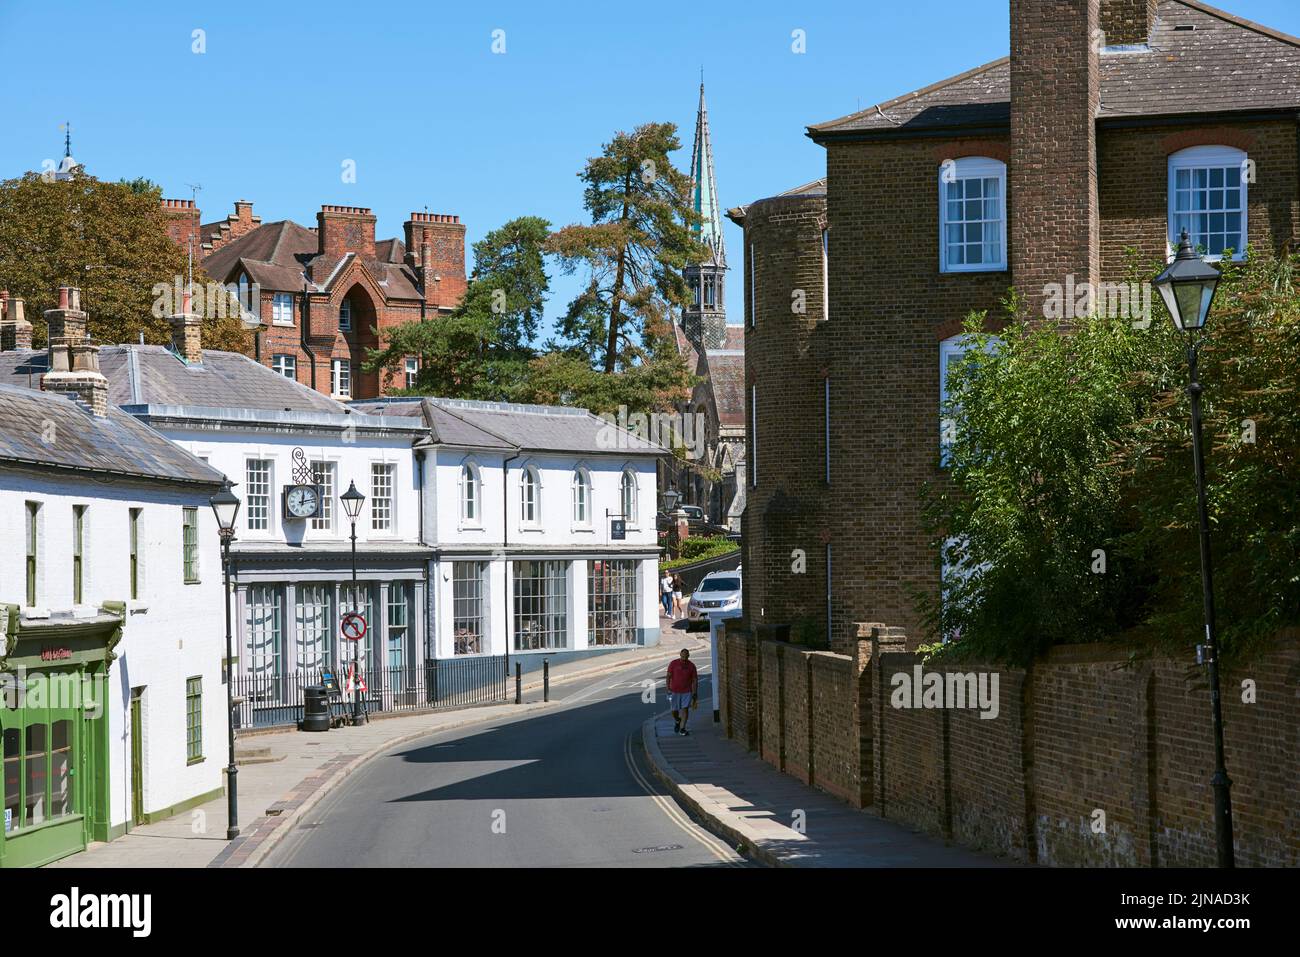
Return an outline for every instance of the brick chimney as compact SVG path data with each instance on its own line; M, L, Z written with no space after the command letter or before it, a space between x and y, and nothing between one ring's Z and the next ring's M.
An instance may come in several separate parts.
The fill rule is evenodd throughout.
M1147 44L1156 18L1157 0L1101 0L1100 15L1100 27L1105 37L1105 46L1139 45Z
M332 266L350 252L366 259L375 259L375 228L376 218L368 208L330 205L324 205L317 215L318 251L323 254Z
M253 215L253 202L240 199L234 205L234 213L227 215L226 219L213 225L216 229L206 236L202 236L202 255L206 256L232 241L252 231L261 225L260 216Z
M183 250L188 248L191 242L197 259L201 254L201 246L200 211L193 200L163 198L160 203L167 233L174 243Z
M49 328L48 355L48 371L41 377L41 388L46 391L72 394L83 402L95 416L104 417L107 413L108 382L99 369L99 346L93 344L86 335L87 315L80 308L80 289L65 286L59 288L59 306L43 313Z
M1076 285L1097 280L1100 265L1095 119L1099 104L1100 0L1010 0L1011 91L1011 159L1008 176L1012 281L1022 296L1031 317L1041 316L1045 283L1065 284L1072 273Z
M183 303L181 312L168 317L172 333L172 349L188 364L194 365L202 363L201 316L192 311L191 291L183 292Z
M11 298L5 290L0 299L0 351L8 351L32 348L32 327L25 317L24 299L17 297Z
M465 254L465 236L466 228L457 215L413 212L403 228L408 262L413 261L427 303L437 306L456 306L466 291Z

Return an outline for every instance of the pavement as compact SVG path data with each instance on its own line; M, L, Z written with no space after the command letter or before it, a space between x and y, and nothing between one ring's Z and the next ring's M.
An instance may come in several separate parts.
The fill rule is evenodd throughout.
M225 795L163 821L137 827L113 842L91 844L87 850L47 865L52 868L211 867L256 866L315 806L367 762L400 745L431 735L517 717L530 712L558 707L568 684L594 680L653 662L665 664L682 642L665 618L664 644L563 663L551 668L552 702L541 703L542 681L540 674L522 683L524 704L501 704L422 714L387 717L374 715L368 725L335 729L325 733L304 733L294 729L239 737L236 750L255 749L268 754L257 763L239 765L237 784L241 835L233 841L226 841L227 803Z
M853 807L782 772L723 735L720 724L713 723L703 682L700 691L701 713L691 716L689 736L675 735L671 715L666 713L645 719L641 734L649 763L677 801L707 827L757 862L775 867L976 867L1007 866L1007 862L955 846Z

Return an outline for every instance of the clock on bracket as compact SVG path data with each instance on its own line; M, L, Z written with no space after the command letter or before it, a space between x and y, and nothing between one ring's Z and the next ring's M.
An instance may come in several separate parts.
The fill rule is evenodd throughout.
M284 512L286 519L304 519L316 517L320 513L321 501L321 487L309 484L294 484L286 487L284 491Z

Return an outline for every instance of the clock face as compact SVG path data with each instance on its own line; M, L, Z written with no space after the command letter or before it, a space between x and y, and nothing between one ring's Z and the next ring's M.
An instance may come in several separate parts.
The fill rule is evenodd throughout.
M315 515L319 507L319 497L315 488L311 486L300 485L290 488L287 497L287 506L291 515L300 518L307 518Z

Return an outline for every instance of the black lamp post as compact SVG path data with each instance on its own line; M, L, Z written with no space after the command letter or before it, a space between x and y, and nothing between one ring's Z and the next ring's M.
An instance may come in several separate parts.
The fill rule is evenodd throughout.
M1202 575L1205 633L1205 646L1198 646L1198 660L1208 663L1215 752L1215 769L1212 777L1218 865L1223 868L1234 867L1234 852L1231 816L1230 782L1225 765L1217 644L1201 427L1201 387L1197 372L1197 354L1200 341L1199 333L1204 328L1220 276L1219 271L1194 253L1187 231L1183 231L1174 261L1153 281L1168 309L1176 327L1189 334L1188 357L1194 469L1198 505L1200 558Z
M227 840L232 840L239 835L237 797L237 770L235 750L233 682L234 660L232 652L231 605L231 561L230 546L235 537L234 531L235 523L240 507L240 500L232 493L232 484L227 478L221 490L211 497L210 504L216 517L222 548L225 600L226 675L228 727L228 757L227 780L228 814Z
M665 513L670 515L675 512L682 496L676 491L675 487L671 487L662 493L662 497Z
M356 520L360 512L365 496L356 489L355 482L351 481L348 490L339 497L343 508L351 523L351 550L352 596L354 604L357 599L356 529ZM352 722L354 726L365 722L361 706L359 654L358 646L361 639L353 641L353 709Z

